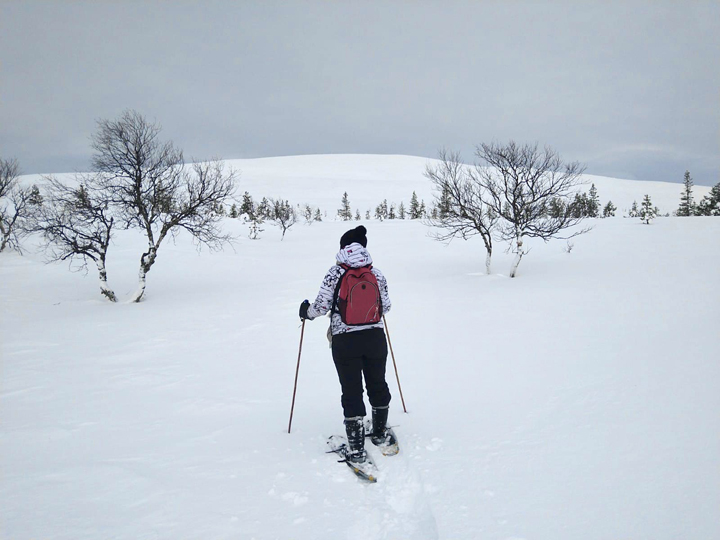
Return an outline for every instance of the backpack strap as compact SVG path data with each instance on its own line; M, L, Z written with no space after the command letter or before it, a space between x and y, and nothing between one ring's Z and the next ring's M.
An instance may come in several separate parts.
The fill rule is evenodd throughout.
M337 306L338 298L342 280L350 266L345 264L338 264L343 270L338 279L334 292L331 307L331 316L336 313L340 313L339 312L336 307Z

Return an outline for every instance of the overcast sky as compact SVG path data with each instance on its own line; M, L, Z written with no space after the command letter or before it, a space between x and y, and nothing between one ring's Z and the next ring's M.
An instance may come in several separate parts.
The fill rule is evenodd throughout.
M99 118L115 118L125 109L134 109L163 126L163 136L176 142L189 158L234 158L327 153L383 153L435 157L441 147L459 151L471 163L475 146L482 142L513 140L551 145L564 159L586 162L589 173L648 180L680 181L688 168L696 184L712 185L720 181L720 0L710 1L469 1L196 1L0 1L0 158L17 157L25 174L87 170L91 154L89 140Z

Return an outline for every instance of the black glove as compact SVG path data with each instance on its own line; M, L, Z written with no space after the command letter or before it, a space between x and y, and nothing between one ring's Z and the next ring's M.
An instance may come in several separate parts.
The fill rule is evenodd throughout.
M308 300L304 300L301 304L299 310L299 315L301 319L309 319L308 315L307 313L310 306L310 304Z

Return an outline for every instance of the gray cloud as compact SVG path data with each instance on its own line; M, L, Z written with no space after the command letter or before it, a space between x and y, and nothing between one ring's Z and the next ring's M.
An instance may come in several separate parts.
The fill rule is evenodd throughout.
M720 5L716 2L646 2L386 1L208 2L2 2L0 14L0 155L17 157L26 173L87 169L90 153L88 141L98 118L112 118L130 107L163 124L164 135L181 146L189 157L251 157L313 153L398 153L434 157L441 146L459 150L471 162L474 145L495 139L550 144L565 157L588 163L588 172L651 180L680 181L688 168L698 184L712 185L720 180Z

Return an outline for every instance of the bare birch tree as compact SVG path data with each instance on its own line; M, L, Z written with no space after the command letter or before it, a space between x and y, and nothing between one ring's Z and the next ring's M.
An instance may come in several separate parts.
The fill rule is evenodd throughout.
M424 174L433 184L437 192L436 200L439 211L427 221L433 226L445 231L433 234L435 238L441 241L449 241L456 237L460 237L466 240L475 235L481 235L486 253L485 263L486 271L490 275L493 246L493 232L498 220L498 215L483 201L480 184L465 164L461 162L459 153L442 150L439 154L439 162L436 166L428 165Z
M516 256L511 268L510 277L515 277L521 260L527 252L524 242L525 238L540 238L547 241L553 238L568 239L588 231L589 229L576 230L564 236L559 233L580 223L583 218L574 214L572 204L572 198L583 183L582 176L585 169L579 162L564 163L556 152L549 147L539 150L537 145L519 145L511 140L507 145L493 144L481 144L476 150L476 155L484 162L474 167L472 175L481 189L481 196L491 212L501 218L498 230L502 239L509 242ZM558 213L548 212L552 201L561 203L565 211Z
M298 216L295 209L287 200L270 198L269 203L269 209L268 220L282 229L282 234L281 240L284 239L285 234L298 220Z
M0 253L8 247L22 253L20 239L32 230L32 216L40 201L38 187L24 187L19 184L19 166L16 160L5 160L0 158Z
M92 163L95 169L102 174L102 184L124 227L142 229L147 239L149 249L140 258L139 287L132 300L138 302L143 298L146 286L146 277L156 260L159 247L167 235L183 230L189 232L200 245L215 249L230 241L230 236L222 233L217 225L222 218L214 210L234 194L235 171L225 172L221 162L195 163L189 171L185 166L182 152L170 142L161 142L159 138L160 126L149 122L136 111L126 111L116 121L100 120L91 144L95 152Z
M67 186L53 177L47 177L44 202L37 214L35 226L35 230L41 234L45 243L44 247L50 261L80 261L80 269L87 271L88 260L93 261L97 267L101 294L111 301L116 303L117 297L108 284L106 262L107 252L112 239L114 223L107 195L98 185L94 177L87 175L80 177L76 187Z

